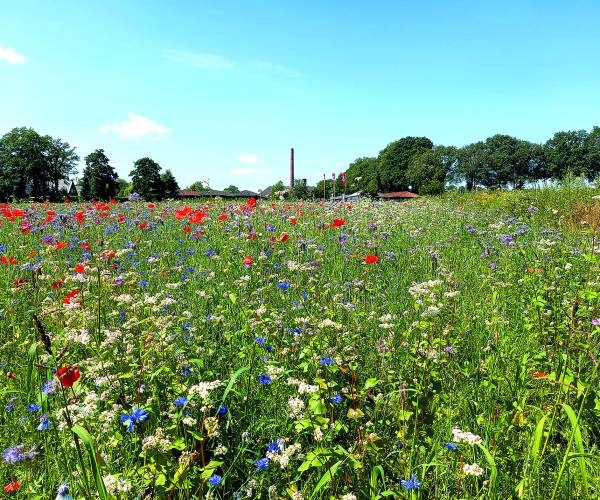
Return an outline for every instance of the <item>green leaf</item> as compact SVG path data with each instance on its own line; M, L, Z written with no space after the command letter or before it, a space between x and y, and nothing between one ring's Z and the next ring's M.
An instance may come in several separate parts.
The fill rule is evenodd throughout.
M81 439L87 452L91 467L95 480L98 493L101 500L108 500L108 494L105 486L103 480L99 465L97 461L95 445L92 437L85 428L77 424L72 427L72 431ZM85 471L81 472L85 475Z
M325 472L316 485L311 494L310 499L311 500L314 498L325 485L332 481L333 477L336 473L339 467L343 462L341 460L337 462Z
M246 371L249 370L249 366L244 366L235 371L231 377L225 390L222 398L222 402L224 402L225 401L228 394L232 389L232 388L236 381L240 376L242 374Z

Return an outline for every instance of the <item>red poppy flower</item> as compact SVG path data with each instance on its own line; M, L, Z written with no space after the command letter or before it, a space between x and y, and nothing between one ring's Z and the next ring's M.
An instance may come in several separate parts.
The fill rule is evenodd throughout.
M228 216L226 214L222 213L218 218L220 221L224 221L228 219Z
M379 258L378 256L374 255L369 255L363 259L366 264L374 264L378 262Z
M279 236L279 241L282 243L286 242L289 238L289 235L285 233L281 233L280 238Z
M250 209L254 209L256 206L257 200L253 197L252 197L248 199L246 203L247 205Z
M64 201L65 204L70 204L70 202L71 202L69 198L66 198Z
M71 304L71 300L76 297L80 293L79 290L71 290L73 291L69 292L63 300L63 303L66 304Z
M191 231L191 227L189 226L187 226L183 228L183 232L186 233L190 233Z
M52 285L51 285L53 289L58 290L64 285L64 278L61 279L53 282L52 281Z
M91 245L88 243L81 243L79 246L80 249L90 250L91 249Z
M249 267L253 265L254 261L252 257L250 256L246 256L243 260L243 264L247 267Z
M344 225L346 221L343 219L335 219L332 224L332 227L339 227Z
M147 207L151 210L155 208L155 204L151 203L148 203Z
M60 381L62 386L68 388L72 387L74 383L80 378L80 373L77 367L73 366L66 366L58 369L55 375Z
M544 372L533 372L532 375L533 378L544 378L548 376L548 373Z
M118 202L114 199L110 199L109 202L109 203L114 205L115 204Z
M290 223L293 225L297 224L298 220L298 218L297 218L293 217L295 218L290 218Z
M139 228L142 229L142 230L147 228L148 227L148 223L147 222L143 222L138 225Z
M75 268L76 273L82 274L85 273L85 265L83 264L77 264Z
M29 280L25 278L21 277L19 277L19 278L13 281L13 285L17 288L19 288L29 282Z
M0 259L1 262L6 265L13 264L11 265L16 265L17 263L16 258L15 260L14 256L10 256L8 259L6 256L2 256Z
M62 249L68 246L68 244L64 242L60 241L54 244L53 245L55 249Z
M4 492L10 493L18 490L21 488L21 484L19 482L15 481L9 483L3 488Z

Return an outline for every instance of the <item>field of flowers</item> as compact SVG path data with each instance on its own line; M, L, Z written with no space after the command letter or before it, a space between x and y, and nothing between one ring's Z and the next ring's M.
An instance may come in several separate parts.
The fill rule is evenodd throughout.
M76 203L0 205L0 445L0 494L10 498L261 498L265 499L496 498L558 499L595 498L600 484L600 400L598 367L600 330L600 204L594 205L593 192L569 193L548 190L523 193L467 195L397 204L364 202L334 206L315 203L255 202Z

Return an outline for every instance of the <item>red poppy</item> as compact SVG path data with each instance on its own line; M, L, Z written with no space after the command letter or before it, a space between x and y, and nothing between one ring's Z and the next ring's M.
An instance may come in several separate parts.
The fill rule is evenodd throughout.
M248 199L246 203L247 205L250 209L254 209L256 206L257 200L253 197L252 197Z
M151 203L148 203L147 207L151 210L153 210L155 208L155 204Z
M86 242L87 243L81 243L79 246L80 249L90 250L91 249L91 245L90 244Z
M70 204L70 202L71 202L69 198L66 198L64 201L65 204Z
M183 232L186 233L190 233L191 231L191 227L189 226L187 226L183 228Z
M60 241L54 244L53 245L55 249L62 249L68 246L68 244L64 242Z
M11 265L16 265L17 263L16 258L15 260L14 256L10 256L8 259L6 256L2 256L0 259L0 263L1 262L6 265L13 264Z
M19 278L13 281L13 285L17 288L19 288L29 282L29 280L25 278L21 277L19 277Z
M73 303L70 301L75 298L80 293L79 290L71 290L73 291L69 292L63 300L63 303L65 304L69 304Z
M346 221L343 219L335 219L332 224L332 227L339 227L344 225Z
M10 493L18 490L21 488L21 484L19 482L15 481L9 483L3 488L4 492Z
M109 203L114 205L115 204L118 202L114 199L110 199L109 202Z
M243 260L243 264L247 267L249 267L253 265L254 261L252 257L250 256L246 256Z
M533 378L544 378L548 376L548 373L544 372L533 372L532 375Z
M218 218L220 221L224 221L228 219L228 216L226 214L222 213Z
M297 224L298 220L298 218L297 218L293 217L295 218L290 218L290 223L293 225Z
M83 264L77 264L75 268L76 273L82 274L85 273L85 265Z
M63 277L62 279L52 282L52 288L56 290L59 290L64 284L65 279Z
M366 264L374 264L378 262L379 258L378 256L374 255L369 255L363 259Z
M289 238L289 235L285 233L281 233L280 238L279 236L279 241L282 243L286 242Z
M142 230L147 228L148 227L148 223L147 222L143 222L138 225L139 228L142 229Z
M55 375L60 381L62 386L68 388L72 387L74 383L80 378L80 373L77 367L73 366L60 367L56 372Z

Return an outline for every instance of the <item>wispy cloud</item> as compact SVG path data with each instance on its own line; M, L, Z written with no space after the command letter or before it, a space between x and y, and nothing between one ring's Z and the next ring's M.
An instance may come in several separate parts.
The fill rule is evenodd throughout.
M215 54L203 52L199 52L175 50L171 50L163 52L163 57L177 63L184 64L198 68L213 70L227 70L234 67L234 62L222 56Z
M148 137L156 141L169 137L172 129L158 123L148 118L128 112L128 120L114 123L110 125L101 127L99 130L100 133L115 133L119 136L126 139L131 139L135 138Z
M261 71L273 73L278 74L282 76L293 78L298 78L303 76L302 73L286 66L265 61L255 61L254 65L257 69Z
M238 156L238 160L242 163L251 164L257 164L262 163L263 160L258 155L254 154L242 154Z
M25 56L21 54L11 47L4 47L0 46L0 60L4 60L10 64L22 64L26 62Z

